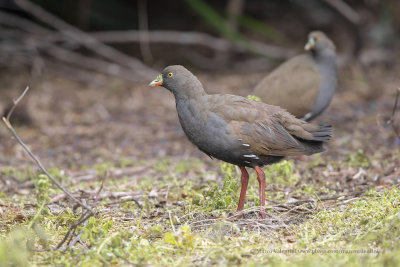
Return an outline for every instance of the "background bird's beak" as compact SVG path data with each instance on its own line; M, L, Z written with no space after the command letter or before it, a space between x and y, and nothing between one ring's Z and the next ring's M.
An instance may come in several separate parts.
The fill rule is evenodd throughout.
M305 46L304 50L305 49L307 51L312 50L315 46L315 42L313 38L310 38Z
M162 74L161 74L157 76L157 78L150 83L149 86L153 86L153 87L157 86L161 86L163 83L163 81Z

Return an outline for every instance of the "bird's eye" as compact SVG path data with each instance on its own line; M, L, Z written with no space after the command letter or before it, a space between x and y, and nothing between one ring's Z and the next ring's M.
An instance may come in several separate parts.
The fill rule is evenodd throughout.
M318 42L322 40L322 38L321 37L317 37L314 39Z
M168 73L169 78L170 77L173 77L173 73L169 72L171 73Z

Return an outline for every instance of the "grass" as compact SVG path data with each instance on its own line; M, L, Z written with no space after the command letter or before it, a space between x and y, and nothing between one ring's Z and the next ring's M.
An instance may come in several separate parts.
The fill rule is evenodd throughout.
M400 259L400 245L396 240L400 235L400 190L395 186L382 191L370 190L363 196L345 203L339 199L328 202L317 201L312 213L292 215L286 213L269 210L270 216L284 216L288 226L269 231L246 226L254 220L250 211L246 223L225 220L236 208L239 191L239 170L234 166L223 163L217 176L224 176L222 184L214 180L207 181L209 173L203 162L197 160L177 161L166 158L153 167L153 172L162 174L156 182L144 174L140 182L131 182L125 191L141 192L142 209L133 202L122 202L110 207L111 198L103 198L97 206L98 214L78 229L82 242L65 251L33 252L27 248L53 247L63 238L69 227L79 216L66 204L61 210L49 205L49 199L60 192L52 187L42 175L18 172L7 168L1 175L17 174L21 180L34 178L34 198L30 195L1 195L2 215L0 237L0 266L28 266L51 265L72 266L77 264L83 266L132 264L131 265L179 266L212 264L225 266L232 265L255 266L266 264L274 266L307 266L311 265L332 266L361 266L365 265L384 266L395 266ZM270 183L275 187L292 188L299 178L299 174L290 160L265 168ZM252 172L246 204L249 210L258 204L258 185ZM104 189L116 191L122 184L127 182L127 178L117 179L110 178L105 182ZM102 174L106 167L126 164L107 163L88 167ZM99 181L80 184L78 188L90 190L99 186ZM306 185L302 188L310 187L315 195L326 192L314 185ZM53 168L52 172L65 182L69 179L59 170ZM275 200L274 192L266 192ZM317 159L310 165L314 165L321 160ZM353 158L350 162L360 161ZM72 192L78 189L72 186Z

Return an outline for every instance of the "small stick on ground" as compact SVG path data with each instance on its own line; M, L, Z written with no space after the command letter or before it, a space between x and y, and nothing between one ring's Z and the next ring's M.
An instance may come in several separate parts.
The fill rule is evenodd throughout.
M6 126L10 131L17 141L24 149L32 159L53 183L61 190L67 195L75 202L84 208L92 213L94 213L94 211L87 205L83 203L72 195L69 191L60 184L47 170L42 164L40 161L25 144L16 132L9 120L18 103L20 102L25 95L29 89L29 87L26 87L26 88L22 94L15 100L13 105L5 118L4 116L2 119Z
M78 205L86 210L81 216L69 229L67 233L62 240L56 247L36 250L33 249L33 251L47 251L56 250L60 249L63 244L68 240L68 244L70 243L73 237L78 226L86 222L89 218L95 214L95 211L85 203L76 198L53 177L42 164L40 161L25 144L16 132L9 120L18 103L21 101L28 91L30 87L26 87L23 93L14 101L13 105L7 115L4 117L2 119L6 126L10 131L17 141L23 148L31 158L54 184L61 190L71 199Z
M81 216L69 229L62 240L53 248L39 249L31 249L31 251L40 252L52 251L59 250L66 241L69 240L67 243L68 244L71 242L72 238L73 237L78 226L85 223L93 214L92 214L88 211L84 213Z
M109 171L107 170L103 175L101 181L101 185L99 189L95 195L94 198L95 202L97 202L99 197L100 193L102 190L104 186L104 182L109 175Z
M29 90L29 86L27 86L23 93L15 100L14 101L14 102L6 117L7 122L8 122L10 118L16 107L16 106L22 99L28 91ZM9 124L10 126L11 127L10 123L8 123L7 127L8 127Z

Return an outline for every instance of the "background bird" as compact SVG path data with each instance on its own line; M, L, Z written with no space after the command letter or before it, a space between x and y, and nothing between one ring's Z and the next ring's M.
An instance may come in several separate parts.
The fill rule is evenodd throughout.
M260 167L280 161L284 156L309 155L324 151L323 143L331 138L332 130L331 126L317 126L298 119L279 107L251 100L240 96L224 94L216 94L210 95L206 93L201 83L192 73L182 66L177 65L166 67L156 79L150 83L150 86L163 86L174 94L180 123L188 139L202 151L208 155L240 167L242 184L238 207L238 212L243 209L249 176L245 167L254 168L257 173L259 185L260 203L261 209L260 216L265 218L265 175Z
M256 86L252 94L261 98L263 102L283 108L298 118L301 118L308 121L313 119L322 113L329 105L337 87L337 74L335 46L331 40L321 31L314 31L309 34L307 44L304 46L307 53L296 56L286 61L261 80Z

